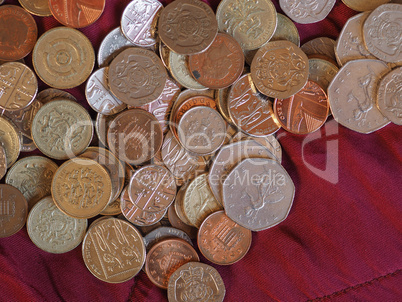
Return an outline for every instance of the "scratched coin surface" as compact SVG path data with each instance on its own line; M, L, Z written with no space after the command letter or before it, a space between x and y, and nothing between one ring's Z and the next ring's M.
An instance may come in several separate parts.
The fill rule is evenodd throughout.
M214 12L209 5L201 1L195 0L177 0L168 4L162 11L159 18L158 25L159 36L163 43L176 53L181 54L192 54L199 53L207 49L211 44L217 35L218 27Z
M209 301L220 302L224 301L226 290L223 280L218 271L213 267L203 263L197 262L188 262L179 268L170 276L168 284L168 298L169 302L203 301Z
M184 240L176 238L174 239L170 238L162 241L154 245L146 256L145 269L147 275L153 284L163 289L167 289L170 276L181 266L188 262L195 262L199 261L199 256L192 246Z
M295 188L292 180L284 168L277 162L273 160L261 158L253 158L251 159L245 159L232 170L226 179L223 185L223 198L225 211L229 218L246 228L252 231L260 231L274 226L285 220L292 206L295 190Z
M5 182L19 189L26 199L27 200L29 209L31 209L41 199L51 194L51 181L58 167L59 166L50 159L40 156L28 156L17 161L10 169L6 177Z
M52 15L51 10L50 12L49 1L47 0L19 0L19 2L23 8L32 14L43 17L50 16Z
M142 237L138 230L128 222L115 218L107 218L101 220L88 230L83 242L82 251L84 262L89 271L96 277L101 280L110 283L121 283L132 279L141 269L144 264L146 256L145 246L143 242Z
M402 5L398 4L385 4L378 7L371 12L363 24L363 33L364 41L370 53L382 60L386 62L395 63L402 61Z
M105 37L102 41L99 47L97 58L99 67L105 67L109 66L110 62L121 52L126 49L134 46L122 33L120 27L114 29L108 34Z
M360 12L366 11L370 11L385 3L389 2L389 0L373 0L369 1L365 0L342 0L343 3L347 6L356 11L362 11Z
M36 23L34 19L27 11L20 7L15 5L5 5L0 7L0 38L1 42L0 47L0 60L11 61L15 61L23 58L29 54L34 47L37 40L38 31Z
M162 3L156 0L132 0L126 7L122 14L121 21L121 29L126 38L135 45L143 47L155 45L156 41L154 35L156 28L156 21L160 11L163 7Z
M256 90L250 73L244 75L232 85L228 96L227 105L228 111L232 121L238 128L249 135L258 136L264 136L275 133L280 128L275 119L272 109L272 105L267 97L261 94Z
M243 72L244 62L244 57L242 49L238 42L234 38L227 34L223 33L218 33L213 43L209 46L207 50L199 54L189 55L189 67L188 67L196 81L211 89L218 89L227 87L234 83Z
M370 133L383 127L390 122L378 109L376 105L377 95L377 86L380 78L389 72L390 70L386 63L378 60L363 59L351 61L345 64L339 71L331 83L328 88L328 97L333 117L337 122L350 129L362 133Z
M7 160L5 150L0 143L0 180L4 177L7 172Z
M125 104L113 95L109 89L108 84L109 81L108 76L108 68L101 68L94 72L89 78L86 84L85 91L86 100L93 110L99 113L106 115L112 115L118 113L122 111L126 108L126 104Z
M150 232L144 236L144 242L146 246L146 250L148 251L157 243L169 238L179 238L184 240L193 246L193 244L189 236L184 232L178 229L171 227L163 226L155 229Z
M59 99L71 100L72 101L77 102L77 99L71 94L65 91L53 88L48 88L41 91L37 94L36 99L43 104L45 104L51 101Z
M37 74L41 80L51 87L62 89L66 89L73 88L85 82L90 75L94 66L95 58L94 48L88 38L82 33L76 29L65 27L56 27L45 32L38 40L34 48L32 55L32 59L33 65Z
M174 79L181 85L186 88L190 89L199 90L204 90L208 88L206 87L196 81L192 76L190 71L188 67L188 56L175 53L172 50L169 54L169 69Z
M339 69L337 66L326 60L318 58L310 58L309 61L309 80L316 82L326 93L328 87L332 80L335 76Z
M54 202L61 211L70 216L76 218L90 218L99 214L107 205L110 199L112 191L112 187L110 176L104 167L92 159L84 158L73 158L62 164L56 172L53 178L51 186L51 192Z
M39 150L47 156L58 160L70 158L83 152L91 142L93 134L93 127L92 120L86 109L79 104L75 102L67 100L55 100L42 106L35 116L32 125L32 136L35 143Z
M259 48L267 42L268 42L275 32L277 25L277 18L275 6L273 4L270 0L255 1L251 0L222 0L217 9L217 17L219 30L228 33L236 39L244 50L251 50Z
M110 150L121 160L130 164L137 165L147 161L154 157L154 156L161 147L163 139L163 133L158 120L153 115L146 111L141 109L132 109L121 113L113 120L108 129L107 140Z
M301 49L291 42L287 41L276 41L269 42L258 50L251 64L251 76L255 85L260 92L270 97L277 98L287 98L299 91L306 84L308 77L308 58Z
M252 237L251 231L241 226L229 218L224 211L219 211L213 213L206 218L201 225L198 234L197 240L198 246L202 254L210 261L216 264L223 265L230 265L239 261L246 255L251 245Z
M80 219L69 217L58 209L54 203L52 197L48 196L39 201L32 209L29 213L27 221L27 228L28 234L33 243L39 248L49 253L59 254L69 252L78 246L84 238L88 223L86 219Z
M52 15L62 24L69 27L78 28L82 28L90 25L97 21L101 15L104 9L106 0L74 0L70 1L60 0L49 0L49 5Z
M318 54L324 55L330 58L334 61L336 61L335 51L335 47L336 43L333 39L326 37L319 37L311 40L305 43L301 46L301 50L308 56Z
M6 156L7 162L7 167L11 167L17 160L19 156L21 146L20 137L15 126L9 120L5 118L0 116L0 145L4 148Z
M393 70L387 74L381 79L379 83L378 90L377 105L383 115L387 117L391 122L398 125L402 125L402 66Z
M109 86L112 92L117 98L128 105L141 106L156 100L161 95L165 85L167 77L167 72L160 59L155 53L149 50L136 47L132 47L123 51L114 58L108 69Z
M318 22L324 19L331 11L335 4L336 0L325 0L321 1L317 0L308 1L298 0L279 0L279 5L286 15L294 21L301 24L308 24Z
M38 83L35 74L29 67L22 63L18 62L8 62L0 65L0 109L10 110L11 111L23 109L30 105L33 101L37 93L38 87Z

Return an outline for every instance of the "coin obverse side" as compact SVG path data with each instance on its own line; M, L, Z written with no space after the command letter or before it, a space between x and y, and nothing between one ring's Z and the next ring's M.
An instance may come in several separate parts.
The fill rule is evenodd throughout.
M95 60L95 55L93 47L88 38L82 33L76 29L65 27L56 27L45 32L38 40L34 48L32 55L32 60L34 68L38 76L49 86L60 89L67 89L76 87L86 81L90 75L94 66Z
M128 222L115 218L106 218L101 220L89 229L84 239L82 247L82 251L84 262L89 271L96 277L104 282L113 283L121 283L131 279L139 273L144 264L146 255L145 246L143 242L142 237L138 230Z
M388 118L392 122L398 125L402 125L402 66L393 70L389 73L384 76L380 81L378 88L377 105L382 114Z
M42 106L37 113L32 123L32 136L35 143L39 150L47 156L59 160L67 159L81 153L87 148L91 141L93 136L93 127L92 120L86 109L76 102L64 100L55 100Z
M240 225L252 231L260 231L274 226L285 220L291 208L294 198L295 188L292 180L286 171L280 164L273 160L258 158L245 159L230 172L223 185L223 199L225 211L228 217Z
M183 302L203 299L199 301L209 301L220 302L224 301L226 290L223 280L218 271L213 267L203 263L197 262L188 262L179 268L170 276L168 286L168 298L169 302Z
M14 125L7 119L0 116L0 145L4 148L5 154L7 161L7 168L11 167L17 160L19 156L20 152L21 144L19 135Z
M302 0L279 0L279 5L286 15L294 21L301 24L308 24L318 22L324 19L330 12L335 4L336 0L332 0L314 1L307 2Z
M70 251L77 247L82 241L85 235L88 223L86 219L77 219L68 216L59 210L54 203L52 197L48 196L39 201L32 209L29 213L27 224L27 228L28 234L34 244L39 248L47 252L57 254L65 253Z

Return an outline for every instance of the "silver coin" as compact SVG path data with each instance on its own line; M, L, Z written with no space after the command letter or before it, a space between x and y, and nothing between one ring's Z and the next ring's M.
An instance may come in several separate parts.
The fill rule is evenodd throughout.
M107 67L114 58L122 51L128 48L134 46L122 33L120 27L118 27L111 31L103 40L100 45L97 58L99 67Z
M307 1L301 0L279 0L279 5L286 15L294 21L301 24L306 24L315 23L320 21L324 19L330 12L335 4L336 0Z
M153 245L154 245L159 242L169 238L179 238L183 239L192 245L193 245L191 239L184 231L171 227L162 226L154 230L149 233L143 238L147 251L151 249Z
M392 122L398 125L402 125L402 66L393 70L382 78L379 84L378 90L378 94L377 105L382 114L388 118Z

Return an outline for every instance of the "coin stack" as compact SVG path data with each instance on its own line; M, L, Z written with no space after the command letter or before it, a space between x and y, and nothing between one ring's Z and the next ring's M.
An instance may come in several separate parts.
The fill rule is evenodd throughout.
M22 7L7 5L0 7L0 30L3 19L17 24L8 28L6 37L18 34L25 39L11 39L0 47L0 60L10 61L0 65L0 107L3 111L0 121L0 176L7 183L0 185L2 237L14 235L27 223L28 234L36 246L50 253L66 253L82 243L82 253L85 265L94 276L108 283L120 283L131 279L143 269L155 285L168 291L168 301L187 301L193 299L195 291L205 300L223 301L225 294L225 286L218 272L209 265L202 263L193 244L194 238L202 255L214 264L229 265L241 260L251 247L251 233L271 228L285 220L292 206L295 190L292 180L281 164L282 150L274 135L280 128L295 134L306 134L319 130L331 113L339 123L357 132L370 133L392 122L401 125L401 89L402 85L400 45L402 4L379 4L347 21L337 41L324 37L313 39L300 47L300 38L294 23L312 23L325 19L336 1L324 1L315 7L300 1L279 1L286 16L278 13L270 0L258 2L247 0L247 5L233 0L222 0L215 14L208 5L198 0L177 0L164 7L158 0L132 0L121 15L121 25L105 36L97 53L98 69L94 71L95 52L89 40L78 30L95 22L103 12L105 0L92 1L86 17L76 12L77 6L60 9L64 2L52 0L45 7L30 6L30 2L20 0ZM36 22L29 13L41 16L53 15L63 26L48 30L38 40ZM90 114L72 95L60 89L68 89L86 82L85 95L91 111L97 114L94 124ZM32 151L37 148L44 156L27 156L18 160L20 151ZM20 61L31 51L34 71ZM37 76L51 88L38 92Z

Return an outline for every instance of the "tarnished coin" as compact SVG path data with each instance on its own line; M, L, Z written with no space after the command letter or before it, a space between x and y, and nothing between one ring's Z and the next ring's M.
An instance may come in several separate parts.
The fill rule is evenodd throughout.
M146 111L141 109L132 109L123 112L118 115L109 126L107 137L108 145L111 151L121 160L130 164L137 165L145 162L153 158L157 151L161 148L163 139L163 133L158 120L153 115Z
M202 299L204 301L209 301L220 302L224 301L225 293L226 292L224 283L218 271L213 267L203 263L197 262L188 262L179 268L170 276L168 284L168 298L169 302L183 302L190 301L193 299Z
M286 16L282 14L278 13L277 14L277 26L273 36L272 37L270 41L286 40L291 42L298 46L300 46L300 36L297 28L293 22Z
M279 5L286 15L294 21L301 24L308 24L318 22L324 19L330 12L335 4L336 0L311 1L311 2L300 0L279 0Z
M252 237L251 231L241 226L229 218L224 211L218 211L208 216L201 225L199 230L197 240L198 246L202 254L211 262L221 265L230 265L239 261L246 255L251 245Z
M86 84L85 93L86 98L88 103L92 109L99 113L106 115L112 115L118 113L122 111L126 108L126 105L114 96L109 89L108 84L108 68L101 68L94 72L89 78Z
M169 54L169 69L174 79L181 85L186 88L190 89L199 90L203 90L208 89L196 81L192 76L187 64L188 56L178 54L172 51Z
M0 143L0 180L4 177L7 171L7 160L5 150Z
M6 184L0 184L0 238L3 238L11 236L18 232L25 224L27 218L28 210L28 205L26 199L18 189L10 185Z
M92 120L86 109L76 102L65 100L55 100L42 106L36 114L32 123L32 136L35 143L39 150L45 155L54 159L66 159L71 158L83 152L91 142L93 134L93 127Z
M51 194L51 184L53 176L58 169L58 165L49 159L41 156L28 156L17 161L10 169L6 177L5 182L19 189L26 199L27 200L29 209L30 209L41 199Z
M144 47L153 45L157 42L154 37L154 33L156 29L157 18L163 6L158 0L132 0L126 7L122 14L121 21L121 29L123 33L129 41L138 46Z
M373 0L369 1L365 0L342 0L343 3L350 8L356 11L362 11L360 12L366 11L370 11L385 3L389 2L391 0Z
M22 63L16 62L8 62L0 65L0 109L3 109L11 111L20 110L30 105L33 101L37 93L38 87L38 83L35 74L29 67Z
M274 111L278 121L282 127L285 130L295 134L307 134L318 130L325 122L328 116L329 106L326 93L324 91L318 84L312 81L308 81L306 85L299 92L287 99L275 99L274 106Z
M0 145L4 148L6 156L7 162L7 167L11 167L17 160L20 153L21 144L19 135L14 125L7 119L0 116Z
M229 35L224 33L218 33L213 43L209 46L207 50L199 54L189 55L189 68L192 75L199 83L211 89L218 89L227 87L234 83L239 77L242 74L244 66L244 55L241 47L235 39Z
M346 63L339 71L331 83L328 88L328 97L333 117L337 122L350 129L362 133L370 133L383 127L389 123L388 118L384 117L378 109L376 105L377 93L377 86L380 78L390 71L389 67L384 62L377 60L370 60L356 60Z
M208 183L208 174L204 173L195 178L188 186L184 194L183 201L183 210L184 214L189 222L195 227L199 228L201 224L207 216L214 212L218 211L223 209L221 204L215 199L214 195L211 190Z
M29 54L34 47L37 40L38 31L36 23L34 19L27 11L20 7L15 5L5 5L0 7L0 31L1 35L0 54L0 60L11 61L15 61L23 58Z
M166 239L154 245L146 256L145 269L147 275L153 284L163 289L167 289L170 276L181 266L189 262L196 262L200 260L197 253L191 245L182 239L174 238L176 239Z
M167 73L159 57L153 52L149 50L136 47L132 47L123 51L114 58L108 70L109 85L112 92L117 98L128 105L141 106L156 100L161 95L165 85L167 77Z
M78 28L82 28L90 25L94 23L100 17L103 12L105 5L106 0L74 0L70 1L60 0L49 0L49 5L52 15L62 24L69 27Z
M253 158L251 159L245 159L232 170L223 184L223 198L225 211L229 218L246 228L255 231L260 231L274 226L285 220L292 206L295 190L292 180L284 168L277 161L260 158Z
M49 1L47 0L19 0L19 2L23 8L32 14L43 17L50 16L52 15L51 10L50 12Z
M267 148L253 140L244 140L223 146L212 162L208 176L208 181L210 188L219 204L223 204L222 191L222 186L230 171L242 160L248 158L263 158L274 159L273 155Z
M393 70L387 74L381 79L379 83L378 90L377 105L383 115L387 117L391 122L398 125L402 125L402 66Z
M76 102L77 102L77 99L71 94L65 91L53 88L48 88L41 91L37 94L36 99L42 103L43 104L45 104L51 101L56 100L64 99L65 100L70 100Z
M96 119L95 124L95 128L97 136L99 140L99 141L103 146L108 147L107 138L107 133L110 125L114 119L115 118L116 118L118 114L107 116L109 115L105 115L98 113Z
M191 239L195 239L197 236L197 232L198 230L194 227L188 225L182 221L176 212L174 203L169 207L168 212L168 218L171 225L175 228L181 230L187 234Z
M100 45L97 57L99 67L107 67L116 56L124 50L130 47L134 46L122 33L120 27L113 29L109 34L108 33L102 41Z
M232 121L239 129L248 134L254 136L264 136L275 133L280 128L274 117L272 109L272 105L267 97L258 93L251 78L253 77L249 73L244 75L232 85L227 101L228 111Z
M96 277L101 280L110 283L121 283L131 279L140 272L144 264L146 255L145 247L141 235L137 229L129 223L116 218L107 218L101 220L88 230L83 242L82 251L84 262L89 271Z
M301 46L301 50L308 56L318 54L324 55L330 58L334 61L336 61L335 51L335 47L336 43L333 39L326 37L319 37L311 40L305 43Z
M179 238L184 240L190 244L190 245L194 245L193 244L190 238L185 232L175 228L171 227L163 227L163 226L149 232L144 238L143 237L146 248L147 252L148 251L157 243L167 239L170 238Z
M257 1L249 0L242 1L236 0L222 0L217 9L217 17L219 29L221 31L226 32L236 39L244 50L249 50L258 49L267 42L268 42L274 33L277 26L277 18L275 6L273 4L270 0Z
M339 35L335 48L337 61L340 67L352 60L361 59L375 59L375 57L371 55L363 41L363 24L370 12L364 12L356 15L348 19Z
M268 43L259 49L254 58L251 65L251 76L258 90L262 93L270 97L277 98L286 98L298 92L306 83L308 79L308 58L301 49L291 42L287 41L275 41Z
M316 82L326 93L327 89L332 80L335 76L339 69L337 66L326 60L317 58L310 58L309 61L309 80Z
M363 24L363 33L364 41L370 53L382 60L386 62L395 63L402 61L402 5L398 4L383 4L372 11Z
M168 4L162 11L159 18L158 25L159 36L163 43L176 53L181 54L192 54L199 53L207 49L211 44L217 35L218 27L214 12L208 4L198 0L177 0Z
M32 58L33 65L38 76L48 85L55 88L64 89L73 88L85 82L90 75L94 66L95 56L93 46L87 37L79 31L72 28L64 27L56 27L45 32L38 40L33 51Z
M87 158L73 158L62 164L56 172L53 178L51 186L51 192L54 202L61 211L70 216L76 218L90 218L99 214L107 205L110 199L112 191L110 176L104 167L95 161Z
M58 254L69 252L78 246L82 241L85 235L88 223L86 219L80 219L69 217L59 210L54 203L52 197L48 196L39 201L32 209L29 213L27 221L27 228L28 234L33 243L39 248L47 252Z

